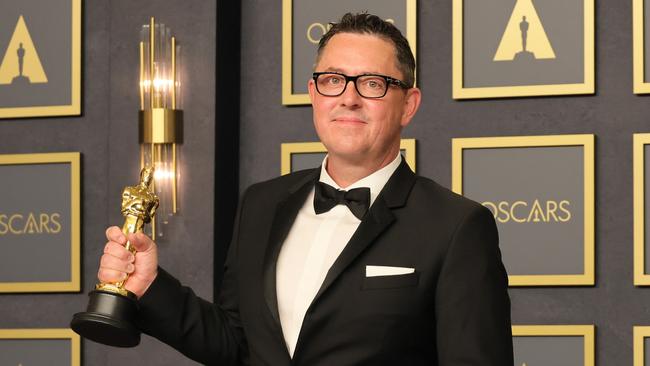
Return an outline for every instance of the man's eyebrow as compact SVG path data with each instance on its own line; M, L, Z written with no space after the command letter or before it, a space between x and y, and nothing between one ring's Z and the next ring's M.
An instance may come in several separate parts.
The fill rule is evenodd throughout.
M330 67L325 69L326 72L332 72L343 73L343 70L336 68Z
M345 74L345 72L341 69L333 67L329 67L324 70L326 72L333 72ZM355 75L378 75L382 74L376 71L366 71L362 72ZM356 76L354 75L348 75L351 76Z

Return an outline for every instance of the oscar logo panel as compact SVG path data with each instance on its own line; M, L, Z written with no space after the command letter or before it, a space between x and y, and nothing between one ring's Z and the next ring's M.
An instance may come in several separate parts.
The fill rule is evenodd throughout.
M414 55L416 46L416 0L333 0L325 2L317 0L283 0L283 105L309 104L307 85L314 71L314 63L319 42L323 35L329 30L331 22L337 22L343 14L350 12L354 13L366 11L379 16L393 23L408 39Z
M320 166L327 153L325 146L319 142L300 142L298 143L283 143L281 146L281 174L283 175L301 170L315 168ZM412 171L416 171L416 139L401 139L400 144L400 151Z
M563 135L558 136L538 136L453 139L452 185L454 191L481 203L492 212L498 227L503 260L509 274L509 286L594 285L594 135Z
M525 326L513 326L513 346L515 366L531 366L542 365L565 366L595 366L595 327L591 325L529 325Z
M81 0L4 0L0 14L0 117L25 117L80 114L80 78Z
M79 153L51 153L42 154L0 155L0 237L0 247L7 248L0 257L0 292L74 292L80 290L80 215L79 211L80 159Z
M542 0L496 0L492 1L472 0L454 0L454 30L453 39L454 99L594 93L594 8L593 0L546 1Z
M69 329L0 329L0 364L13 366L46 365L77 366L81 365L80 337Z

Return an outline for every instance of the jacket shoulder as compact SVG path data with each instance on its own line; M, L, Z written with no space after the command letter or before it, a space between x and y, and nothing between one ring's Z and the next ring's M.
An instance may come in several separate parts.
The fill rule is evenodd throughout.
M415 202L426 202L425 206L438 212L442 212L458 219L463 217L472 212L481 211L485 214L491 212L486 207L473 200L458 194L441 185L433 180L425 177L418 176L411 192L409 199Z

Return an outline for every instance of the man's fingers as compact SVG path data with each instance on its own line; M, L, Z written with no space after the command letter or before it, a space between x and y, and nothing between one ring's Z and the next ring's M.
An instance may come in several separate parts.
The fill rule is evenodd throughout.
M113 227L109 227L106 231L106 237L109 241L113 241L123 245L127 244L126 243L126 237L122 231L121 229L116 226L111 226Z
M124 246L118 243L114 242L108 242L104 249L104 253L110 255L119 259L125 260L133 263L134 258L133 254L127 250Z
M139 231L138 233L128 235L128 239L131 244L136 250L138 252L145 252L151 250L155 245L153 241L149 237Z
M127 274L123 272L117 271L110 269L100 268L98 272L98 278L100 282L105 283L112 283L122 281L127 278Z
M117 271L126 273L130 273L134 271L134 265L129 262L110 255L102 255L100 262L100 269L104 269Z

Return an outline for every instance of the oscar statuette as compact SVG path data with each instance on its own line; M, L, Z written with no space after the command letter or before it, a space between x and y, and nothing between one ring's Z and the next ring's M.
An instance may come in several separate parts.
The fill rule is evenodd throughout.
M75 314L71 322L72 330L84 337L103 344L120 347L134 347L140 343L140 330L134 325L138 307L136 295L125 289L124 285L128 279L128 275L123 281L115 283L99 283L89 295L88 311ZM126 187L123 191L121 210L125 220L122 230L125 235L131 233L141 232L145 223L150 223L159 204L159 199L152 191L150 186L153 180L154 167L146 167L141 171L139 185ZM128 240L124 247L135 255L136 251Z

